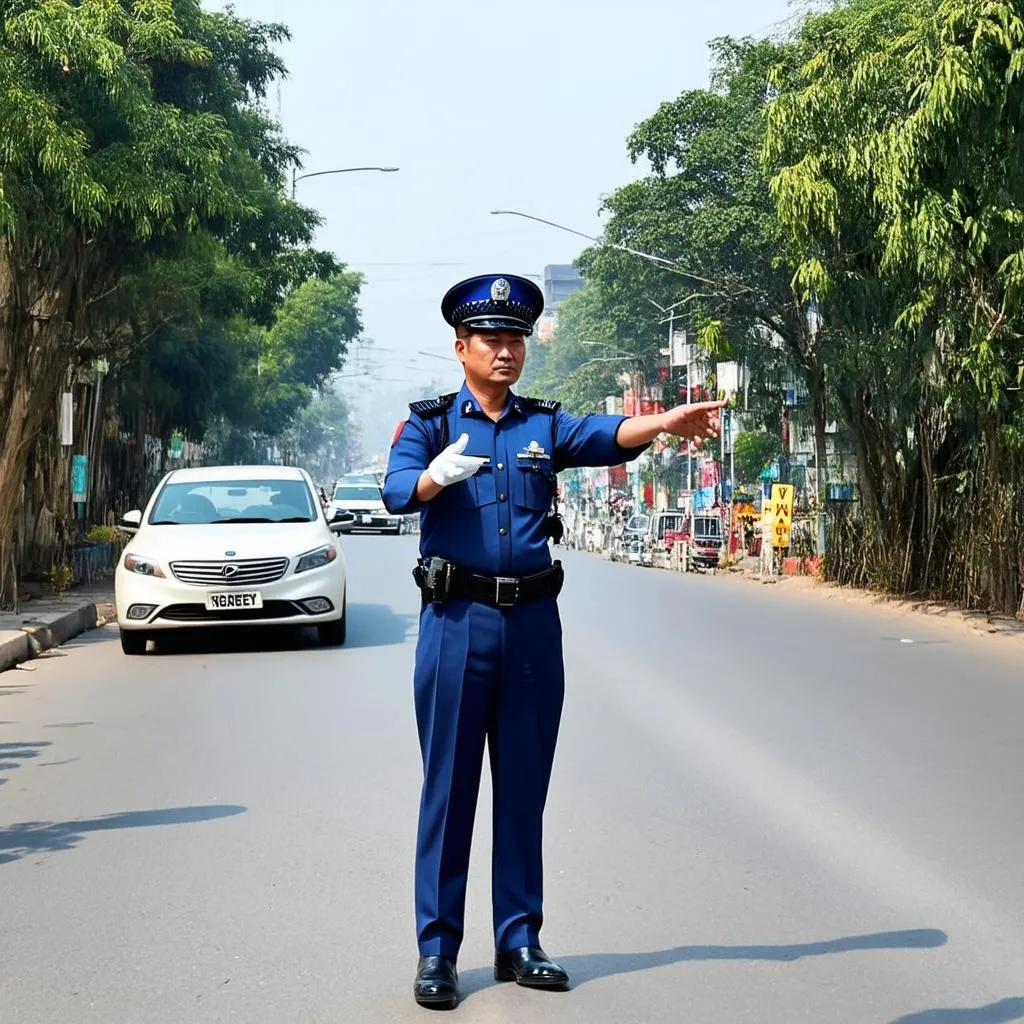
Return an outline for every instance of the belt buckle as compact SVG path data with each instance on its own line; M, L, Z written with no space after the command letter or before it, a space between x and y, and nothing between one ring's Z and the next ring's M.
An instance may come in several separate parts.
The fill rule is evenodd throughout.
M496 585L495 596L495 602L498 607L502 608L513 607L517 602L519 594L519 581L517 578L497 577L495 581ZM502 601L502 589L503 585L512 587L512 595L510 600Z

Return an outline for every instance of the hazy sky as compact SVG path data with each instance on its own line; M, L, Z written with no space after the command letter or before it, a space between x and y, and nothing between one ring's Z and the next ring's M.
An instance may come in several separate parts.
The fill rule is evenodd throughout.
M421 378L458 384L458 369L416 352L451 353L451 333L440 317L439 302L450 283L483 271L541 275L546 264L572 262L586 241L523 218L490 216L490 209L515 209L597 235L601 196L643 174L626 157L625 139L634 126L684 89L707 85L707 40L720 35L759 35L773 30L792 13L787 0L522 0L516 4L469 0L367 2L351 0L235 0L234 8L241 16L286 23L293 39L282 51L291 75L280 87L280 114L287 137L307 150L306 171L371 164L400 166L398 174L355 173L300 180L297 196L326 218L317 243L366 276L362 302L366 334L376 342L375 377L358 381L362 407L390 405Z

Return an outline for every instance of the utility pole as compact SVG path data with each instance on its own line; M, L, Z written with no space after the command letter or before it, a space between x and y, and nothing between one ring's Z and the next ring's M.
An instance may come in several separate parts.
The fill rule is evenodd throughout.
M722 410L723 414L723 428L720 433L720 437L721 483L721 494L723 505L725 502L725 489L724 478L726 474L725 446L729 420L729 410L726 408Z
M726 409L727 419L729 434L729 444L730 466L729 472L730 486L730 495L735 486L734 447L735 443L733 418L731 409Z

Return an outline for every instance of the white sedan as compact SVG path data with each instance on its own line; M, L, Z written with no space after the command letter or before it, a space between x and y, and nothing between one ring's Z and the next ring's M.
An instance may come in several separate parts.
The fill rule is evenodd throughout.
M115 599L122 649L126 655L145 654L148 640L158 631L185 627L220 626L316 625L322 644L343 645L346 633L346 566L337 534L352 521L350 515L339 515L328 522L308 473L295 467L261 466L257 467L216 467L173 471L164 477L144 511L127 512L120 526L133 535L115 572Z

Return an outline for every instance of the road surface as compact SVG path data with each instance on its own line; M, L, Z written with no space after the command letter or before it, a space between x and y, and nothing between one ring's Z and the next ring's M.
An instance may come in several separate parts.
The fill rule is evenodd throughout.
M490 975L488 799L482 796L461 968L464 1001L454 1019L478 1022L683 1022L691 1024L993 1024L1024 1019L1024 672L1012 642L964 635L924 618L793 599L768 587L621 566L570 552L562 607L569 685L546 823L547 893L544 945L574 976L571 992L543 994L494 983ZM0 678L0 1021L21 1024L298 1024L423 1021L427 1012L413 1004L412 856L419 777L410 680L418 601L409 576L415 537L347 539L350 574L350 644L326 651L303 633L205 637L141 659L123 657L111 627Z

